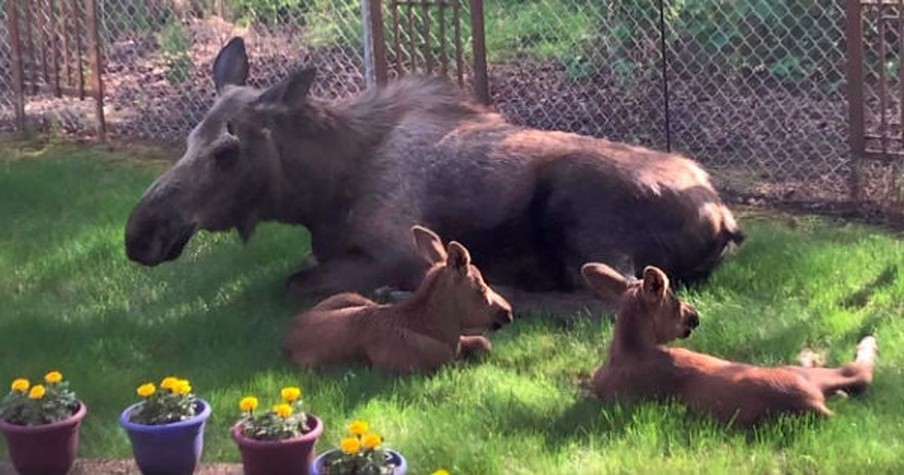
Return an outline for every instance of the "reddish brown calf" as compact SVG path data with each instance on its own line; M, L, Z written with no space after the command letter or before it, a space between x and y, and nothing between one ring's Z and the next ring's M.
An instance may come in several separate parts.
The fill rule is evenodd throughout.
M829 417L833 414L825 405L826 397L839 391L858 392L865 390L872 382L872 372L878 349L876 341L872 336L864 338L858 346L855 360L839 368L818 368L799 366L763 367L729 361L681 348L668 348L664 344L679 338L687 338L700 321L693 306L678 299L669 288L669 280L661 270L652 266L646 267L641 280L629 281L606 265L591 263L583 266L582 273L589 287L608 297L617 297L619 301L613 339L606 362L595 372L592 382L592 392L604 401L634 401L644 399L677 399L695 410L710 414L720 421L749 426L781 413L813 413Z
M426 228L415 225L412 229L419 254L431 264L431 268L415 293L408 299L396 305L380 305L358 294L342 293L328 298L295 319L283 345L284 351L298 364L309 366L323 366L364 362L389 373L433 372L446 363L462 355L491 349L491 342L483 336L465 334L497 329L512 322L511 305L485 283L479 270L472 264L468 250L453 240L445 250L438 236Z

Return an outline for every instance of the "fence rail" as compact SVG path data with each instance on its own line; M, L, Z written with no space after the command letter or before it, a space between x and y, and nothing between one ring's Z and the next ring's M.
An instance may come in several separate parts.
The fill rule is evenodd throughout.
M904 149L900 91L904 87L902 15L904 0L852 0L821 2L807 0L723 2L684 0L643 1L555 0L159 0L0 0L0 129L14 128L17 112L32 126L96 136L101 116L111 137L179 143L210 105L213 93L209 70L218 49L233 35L245 35L252 63L250 83L267 87L304 62L319 67L313 93L327 99L343 99L365 90L369 73L380 83L412 68L446 73L472 89L513 122L534 127L575 132L685 153L707 165L722 188L769 200L804 200L829 203L848 199L853 189L862 200L899 205L904 192L899 181L901 158L884 152ZM67 15L61 30L42 12L83 11L96 1L96 49L88 36L72 33L90 29L89 16ZM61 59L63 84L55 91L55 76L43 74L43 62L64 49L85 60ZM12 54L14 37L27 39L19 59ZM97 51L101 73L92 72L90 51ZM365 20L362 9L382 14L382 21ZM11 11L33 20L11 22ZM37 55L48 58L28 59L24 70L14 62ZM22 83L24 100L17 101L16 85Z

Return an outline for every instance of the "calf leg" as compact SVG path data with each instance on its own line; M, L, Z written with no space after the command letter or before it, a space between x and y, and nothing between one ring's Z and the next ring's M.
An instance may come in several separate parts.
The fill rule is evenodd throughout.
M470 336L464 335L459 337L458 353L458 357L462 359L470 359L492 350L492 343L485 337L478 335Z
M416 333L406 329L401 329L397 338L373 341L367 351L368 356L373 366L380 371L395 374L422 373L431 373L437 370L443 365L454 359L455 355L454 349L448 345L422 334Z
M873 376L873 369L878 351L878 346L875 337L869 336L859 342L855 360L839 368L797 367L797 371L810 381L815 384L824 395L829 396L841 391L848 393L861 393L871 384Z

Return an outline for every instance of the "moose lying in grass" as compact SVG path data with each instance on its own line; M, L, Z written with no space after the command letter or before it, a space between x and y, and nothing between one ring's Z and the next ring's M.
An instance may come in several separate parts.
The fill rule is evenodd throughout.
M729 361L679 348L670 348L663 345L678 338L687 338L699 323L697 312L691 305L680 300L670 291L668 278L661 270L651 266L644 270L642 280L630 282L605 264L590 263L581 268L587 285L601 294L619 301L613 338L606 363L593 374L592 392L606 402L651 399L678 399L695 410L710 414L722 422L733 422L740 426L750 426L782 413L813 413L825 416L833 414L825 405L826 397L839 392L861 392L869 386L873 376L872 372L878 348L874 337L865 337L858 346L855 360L839 368L821 368L798 366L762 367Z
M491 283L521 311L538 309L570 311L598 302L583 287L579 269L584 262L606 262L626 275L634 275L650 263L687 283L704 278L722 261L726 248L743 240L743 233L698 164L681 156L579 135L518 127L465 95L457 86L443 78L406 77L334 105L308 97L316 70L309 68L295 72L273 87L263 90L245 85L249 68L243 39L234 37L218 54L212 72L219 98L188 137L186 154L150 186L129 217L124 236L128 258L150 267L177 258L198 230L223 231L234 229L247 241L258 222L267 220L304 225L311 232L313 264L289 277L287 285L292 294L309 300L348 291L367 293L386 287L412 292L428 269L407 236L412 225L420 223L467 246Z
M455 358L491 350L491 343L484 336L464 334L497 329L513 321L510 305L484 282L480 272L471 262L468 250L453 240L444 251L439 236L425 228L415 225L411 231L420 254L430 266L423 281L410 299L396 305L380 305L358 294L344 293L330 297L294 319L290 330L283 343L283 349L295 363L312 367L356 363L365 363L389 373L432 372Z

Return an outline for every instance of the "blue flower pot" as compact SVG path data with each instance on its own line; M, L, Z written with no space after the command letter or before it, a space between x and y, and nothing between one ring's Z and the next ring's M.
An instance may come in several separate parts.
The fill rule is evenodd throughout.
M203 449L204 428L211 413L210 403L198 398L195 403L196 416L186 420L167 424L149 425L130 422L131 415L142 402L131 405L120 414L120 423L126 431L130 439L135 460L143 475L189 475L193 473L200 459Z
M391 449L385 449L389 459L395 464L395 468L392 473L395 475L406 475L408 468L407 460L403 457L401 453ZM323 465L327 457L339 449L331 449L316 457L311 466L310 475L328 475L323 470Z

